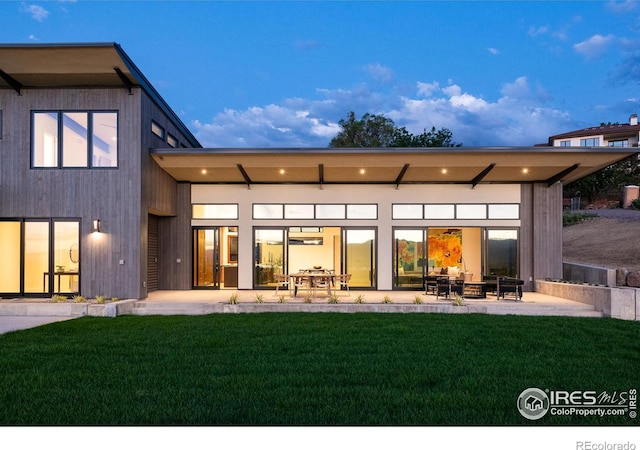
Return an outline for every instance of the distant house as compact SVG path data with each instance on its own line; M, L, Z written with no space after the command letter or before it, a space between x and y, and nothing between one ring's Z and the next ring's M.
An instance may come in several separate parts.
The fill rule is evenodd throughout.
M640 140L640 126L637 114L632 114L629 119L629 123L623 124L613 124L596 126L564 133L549 137L548 146L571 147L619 147L624 148L633 147L637 147Z
M56 293L144 298L153 290L275 288L275 275L315 266L351 275L351 289L422 289L427 272L464 271L470 280L481 281L485 275L515 276L525 281L524 290L533 290L535 279L562 277L562 186L636 153L635 141L610 147L548 147L370 148L204 148L117 43L100 44L0 45L0 297L47 297Z

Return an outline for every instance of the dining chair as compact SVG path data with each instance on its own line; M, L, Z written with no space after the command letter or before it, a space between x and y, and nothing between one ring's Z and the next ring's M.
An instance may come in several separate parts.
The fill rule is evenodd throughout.
M347 291L349 296L350 296L349 284L352 274L341 274L334 277L336 281L337 286L337 290L338 289L346 288Z
M276 285L276 289L274 295L277 296L280 288L285 288L289 291L289 295L291 295L290 282L290 278L288 275L284 274L274 274L274 277Z
M309 277L304 275L297 274L292 276L293 280L294 297L298 296L297 295L298 289L307 289L307 290L311 288L310 283L310 279Z

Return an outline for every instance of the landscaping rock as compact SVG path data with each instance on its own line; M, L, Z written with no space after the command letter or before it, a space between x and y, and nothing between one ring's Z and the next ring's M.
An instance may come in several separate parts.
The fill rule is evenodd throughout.
M640 271L633 271L628 274L626 280L626 285L631 287L640 288Z
M627 277L629 273L630 272L626 269L617 269L616 272L616 286L626 286L627 281Z

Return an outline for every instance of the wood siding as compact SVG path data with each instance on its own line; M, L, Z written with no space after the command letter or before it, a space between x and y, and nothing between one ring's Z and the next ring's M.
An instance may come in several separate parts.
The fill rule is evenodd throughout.
M0 141L0 218L80 218L81 259L80 263L81 279L80 294L89 297L100 295L123 298L145 298L148 290L143 285L147 280L148 249L147 238L149 213L174 217L177 213L177 183L156 165L149 155L149 147L168 147L161 142L154 142L151 136L150 123L152 117L181 142L186 142L151 99L141 89L133 89L131 96L124 88L88 89L23 89L20 96L11 90L0 90L0 108L3 112L3 135ZM77 110L103 110L118 111L118 168L78 169L31 169L31 112L35 110L54 111ZM102 233L91 234L92 219L101 219Z
M520 233L520 260L521 276L525 281L527 290L533 290L533 280L548 278L562 278L562 183L556 183L549 187L545 183L522 184L522 203L521 207L522 221Z

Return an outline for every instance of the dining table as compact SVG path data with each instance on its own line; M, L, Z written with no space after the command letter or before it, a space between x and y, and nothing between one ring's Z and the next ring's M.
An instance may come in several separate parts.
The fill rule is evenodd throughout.
M315 300L318 286L322 284L322 287L326 287L329 296L331 296L331 286L334 282L333 278L335 275L327 271L315 270L311 270L307 271L302 271L295 273L289 274L290 278L294 281L294 297L297 297L297 287L301 284L296 280L301 278L307 280L307 287L310 292Z

